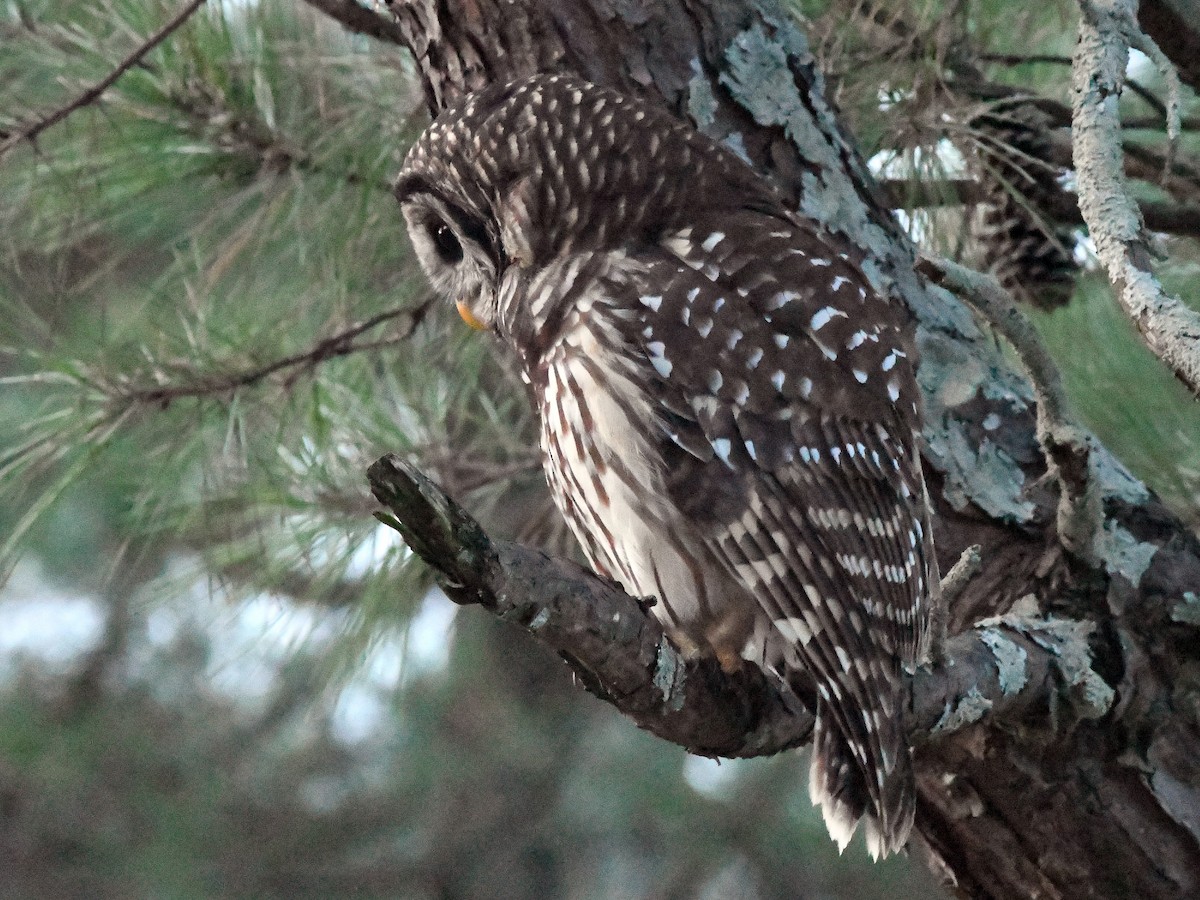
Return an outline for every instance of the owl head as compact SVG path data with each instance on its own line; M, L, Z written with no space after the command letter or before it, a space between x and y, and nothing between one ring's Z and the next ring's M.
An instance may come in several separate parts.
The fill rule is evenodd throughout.
M513 266L528 267L534 262L530 236L536 227L546 222L546 214L534 214L529 196L546 165L549 150L533 137L529 94L537 82L524 80L479 91L444 112L415 142L396 181L394 191L399 200L417 259L436 292L454 301L463 320L479 330L497 328L500 285ZM533 90L535 101L542 93Z
M417 257L435 289L456 303L463 318L475 327L504 331L502 319L522 320L520 311L507 308L527 296L523 288L551 263L581 252L619 249L634 254L639 245L724 208L740 208L758 199L775 209L779 201L744 162L660 107L566 75L537 75L480 90L441 114L411 148L395 186Z
M480 329L492 328L497 315L497 288L501 275L508 264L508 256L496 238L496 224L490 210L477 208L452 189L440 189L411 178L397 189L411 240L418 261L436 292L455 301L461 316L471 326Z

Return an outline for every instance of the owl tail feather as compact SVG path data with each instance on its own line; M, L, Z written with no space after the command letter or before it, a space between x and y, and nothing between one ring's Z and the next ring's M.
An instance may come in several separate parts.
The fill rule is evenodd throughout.
M902 747L892 770L885 776L878 792L871 791L867 782L868 774L854 755L849 743L835 727L818 720L814 735L809 788L813 804L820 806L828 832L842 853L851 840L859 822L863 822L868 851L875 861L903 848L911 831L915 810L915 785L910 752L907 747Z

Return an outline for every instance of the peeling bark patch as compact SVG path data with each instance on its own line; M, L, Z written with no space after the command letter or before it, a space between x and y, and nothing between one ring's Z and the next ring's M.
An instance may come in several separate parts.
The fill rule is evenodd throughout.
M1027 653L1022 647L993 629L984 629L980 635L980 640L989 647L995 659L998 672L998 682L1002 692L1006 695L1013 695L1023 689L1027 682L1027 673L1026 669Z
M1095 628L1094 623L1054 617L1044 618L1031 617L1036 607L1019 602L1012 613L982 620L975 626L981 631L980 639L997 655L986 632L1007 628L1025 636L1056 659L1056 666L1062 679L1061 695L1051 694L1051 714L1054 729L1058 730L1060 723L1058 711L1060 703L1065 700L1074 716L1083 719L1098 719L1108 712L1116 693L1092 668L1092 656L1088 640Z
M726 55L729 71L720 75L721 82L761 126L781 125L788 128L796 117L807 118L807 111L803 108L793 75L788 65L787 53L781 44L768 36L758 23L740 33L727 48Z
M1150 496L1147 487L1104 447L1097 445L1092 448L1092 460L1097 481L1102 487L1105 497L1120 499L1133 504L1141 504L1147 501Z
M1159 548L1153 544L1138 541L1134 535L1111 519L1106 522L1102 532L1096 537L1096 550L1110 575L1123 575L1135 588L1138 584Z
M1200 626L1200 597L1194 592L1188 591L1183 594L1183 600L1174 606L1171 611L1171 620L1178 622L1196 626Z
M705 130L715 122L715 114L718 106L711 83L702 70L698 59L693 59L692 68L695 73L688 84L687 107L689 116L700 130Z
M1153 774L1150 779L1153 792L1169 815L1192 835L1193 839L1200 841L1200 809L1197 808L1195 787L1181 781L1159 768Z
M927 427L926 436L931 454L937 458L946 477L943 493L947 501L956 509L963 510L971 501L993 517L1011 522L1027 522L1031 520L1036 508L1033 502L1022 497L1025 481L1024 473L1005 451L985 438L975 447L961 430Z
M1059 669L1070 692L1069 698L1077 715L1086 719L1099 719L1111 708L1115 692L1091 667L1092 656L1087 641L1094 627L1091 623L1051 618L1024 632L1037 644L1057 656Z
M722 142L723 145L749 165L753 166L754 162L746 148L743 135L739 132L733 132L726 137Z
M996 517L1015 522L1030 521L1037 507L1023 496L1025 477L1021 467L999 447L985 438L976 446L958 423L955 408L972 400L1001 374L998 369L990 369L980 357L972 355L964 346L947 341L927 329L918 328L918 347L921 357L918 376L925 402L925 434L929 455L945 475L943 494L952 507L961 510L972 502ZM1016 411L1026 407L1027 401L1015 392L1002 397Z
M992 707L992 702L981 694L976 688L972 688L969 692L962 697L953 708L948 702L942 716L932 729L931 733L936 734L943 731L955 731L980 720Z
M852 181L837 176L850 164L850 151L837 131L836 117L823 100L821 86L806 39L791 23L773 21L771 34L758 23L736 35L725 50L727 70L720 75L720 82L759 125L782 127L789 141L797 148L808 169L801 177L800 205L804 213L822 222L826 227L853 237L861 246L886 247L889 239L869 218ZM797 65L812 70L813 90L801 92L793 67ZM868 274L876 288L885 289L885 285Z
M683 671L677 651L665 642L659 645L653 677L654 686L662 693L662 699L673 710L678 711L682 709L684 704L683 691L679 690Z

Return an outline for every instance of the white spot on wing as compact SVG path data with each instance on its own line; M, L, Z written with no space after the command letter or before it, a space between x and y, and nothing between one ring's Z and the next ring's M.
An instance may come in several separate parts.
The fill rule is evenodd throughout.
M661 377L668 378L673 370L673 365L665 356L665 345L660 341L654 341L647 344L647 349L651 355L651 362L655 369Z
M835 646L835 653L842 667L844 672L849 672L851 667L851 661L845 650L840 646Z
M803 618L797 617L788 617L774 620L773 624L788 641L805 645L811 641L813 635L811 630Z
M817 331L827 324L836 316L846 317L848 315L843 311L831 306L826 306L816 312L811 319L810 326L813 331Z
M701 246L707 252L711 252L720 241L724 239L725 235L723 232L718 231L714 231L704 241Z
M731 442L728 438L718 438L712 441L712 447L717 456L727 465L729 465L729 459L732 447Z
M837 360L837 353L833 349L814 337L813 340L826 358L832 361Z
M898 357L904 357L906 354L897 349L893 349L883 361L881 367L883 371L890 371L896 363Z
M661 306L662 300L663 299L661 295L649 295L640 297L639 300L642 304L654 312L658 312Z

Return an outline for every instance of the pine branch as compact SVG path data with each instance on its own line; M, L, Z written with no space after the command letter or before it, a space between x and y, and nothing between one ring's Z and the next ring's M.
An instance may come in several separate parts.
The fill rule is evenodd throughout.
M127 406L147 404L165 406L178 399L222 395L256 384L277 373L290 370L284 385L290 387L300 375L331 359L390 346L409 339L434 301L428 298L414 308L405 306L380 313L335 334L318 341L308 349L250 369L215 378L205 378L183 383L132 387L121 390L116 398ZM410 319L398 334L378 340L358 342L354 339L374 328L407 315Z
M126 72L140 63L144 57L190 19L207 0L190 0L187 4L165 25L139 45L102 79L66 103L6 137L0 144L0 160L15 146L26 141L34 144L38 136L46 130L64 120L76 111L93 103Z
M230 108L222 94L205 88L203 83L196 82L188 85L183 91L172 92L169 97L172 104L187 120L180 126L189 133L206 140L214 139L221 151L242 154L257 166L279 172L292 168L307 173L337 179L355 187L368 187L377 192L391 194L391 184L386 180L367 177L352 171L331 167L315 160L259 116Z

